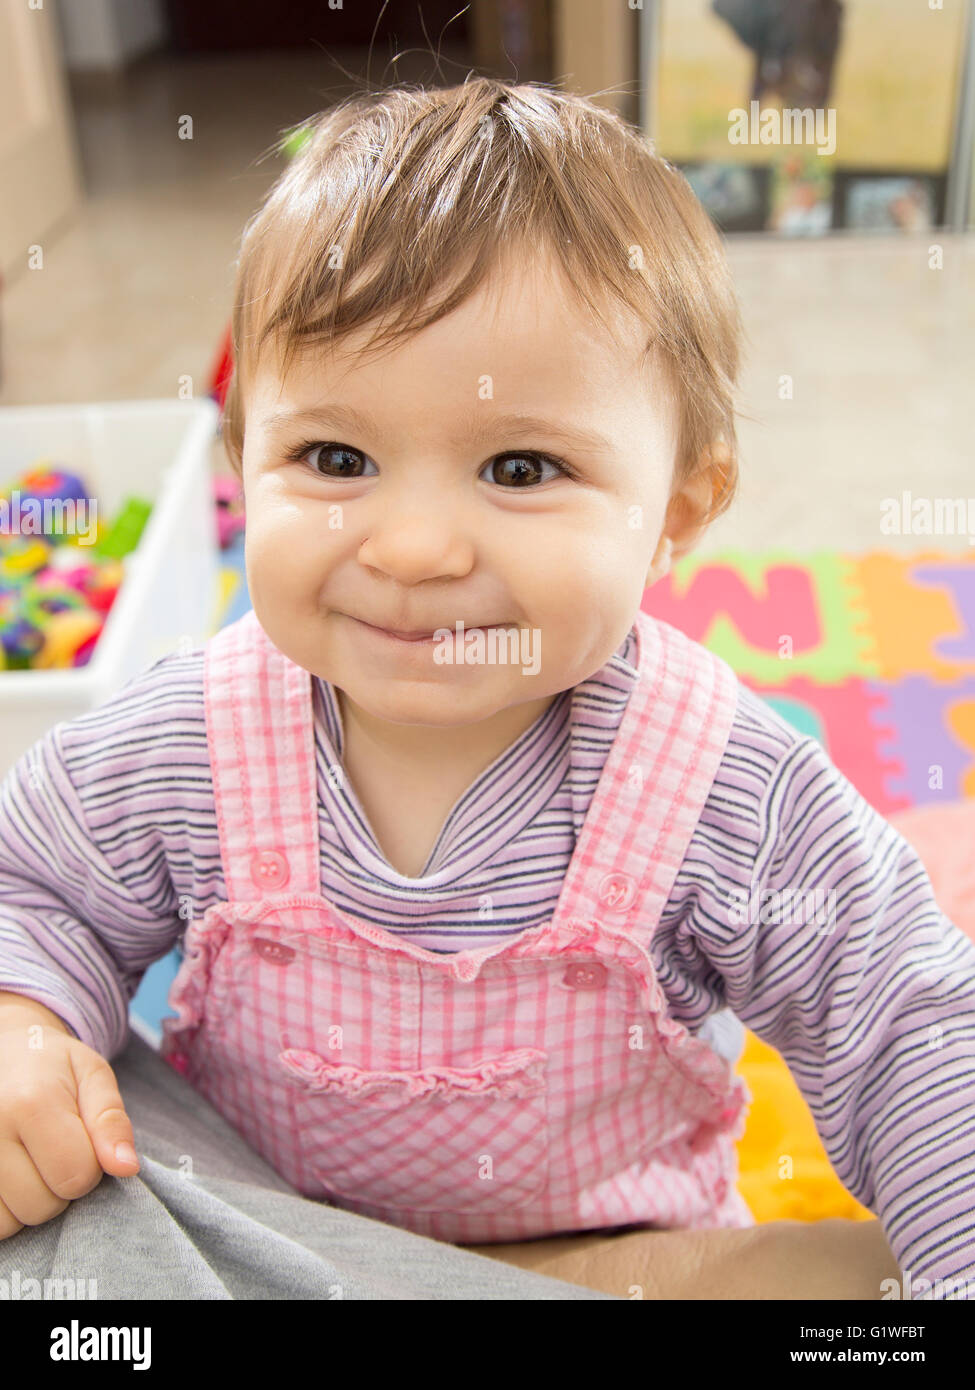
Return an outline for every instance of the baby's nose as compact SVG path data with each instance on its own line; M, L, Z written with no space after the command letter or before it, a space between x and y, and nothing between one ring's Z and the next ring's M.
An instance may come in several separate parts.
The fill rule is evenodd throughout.
M463 533L462 529L440 513L413 510L372 528L360 546L358 556L360 563L383 573L405 585L414 585L428 579L465 576L472 568L474 552L471 542Z

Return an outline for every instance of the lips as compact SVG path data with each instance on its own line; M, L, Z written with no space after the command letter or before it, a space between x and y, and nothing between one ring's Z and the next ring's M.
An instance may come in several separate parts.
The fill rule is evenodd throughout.
M408 631L379 626L360 619L354 619L364 626L390 637L409 642L423 642L432 640L435 632L447 631L451 633L455 632L455 623L443 624L432 630L412 630ZM508 626L496 624L478 624L469 626L458 619L464 631L488 630L493 627Z
M433 636L433 632L403 632L392 629L376 629L384 632L388 635L404 641L422 641L431 640Z
M369 623L364 620L355 619L363 625L381 633L407 641L417 641L430 640L433 635L434 629L426 630L400 630Z

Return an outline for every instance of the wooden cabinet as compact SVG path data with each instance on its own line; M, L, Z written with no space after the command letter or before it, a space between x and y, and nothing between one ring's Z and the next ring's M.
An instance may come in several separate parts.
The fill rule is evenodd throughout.
M331 9L325 0L289 0L285 5L259 0L167 0L165 5L174 49L180 52L306 47L313 44L369 47L375 30L375 56L388 57L390 40L394 38L397 48L418 44L436 49L440 32L449 21L446 38L456 45L469 39L469 12L457 15L465 7L453 0L390 0L383 11L382 0L371 3L345 3L341 8Z

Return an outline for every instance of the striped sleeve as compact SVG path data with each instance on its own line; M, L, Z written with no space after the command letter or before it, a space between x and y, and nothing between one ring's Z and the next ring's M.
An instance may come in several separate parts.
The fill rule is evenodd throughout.
M700 895L690 921L696 944L723 981L723 995L735 1014L783 1055L812 1113L827 1154L845 1188L880 1219L894 1258L913 1280L941 1281L946 1292L975 1280L975 947L939 908L924 866L909 843L860 795L814 738L796 736L774 770L759 808L754 857L745 876L713 882L710 894Z
M0 788L0 990L22 994L47 1006L82 1040L109 1060L123 1050L128 1036L128 1006L148 965L172 949L184 924L164 854L153 852L152 797L140 775L148 761L135 735L171 764L174 756L164 703L152 719L145 708L147 700L164 700L167 681L160 682L157 662L92 713L54 726L17 761ZM98 813L99 829L92 825L91 814Z

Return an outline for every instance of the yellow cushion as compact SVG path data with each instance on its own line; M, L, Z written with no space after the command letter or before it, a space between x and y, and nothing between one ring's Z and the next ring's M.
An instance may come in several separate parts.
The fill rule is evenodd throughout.
M749 1088L753 1098L742 1139L738 1143L740 1173L738 1187L758 1223L788 1219L808 1221L836 1218L871 1221L873 1214L854 1199L839 1181L826 1155L809 1110L784 1060L777 1051L746 1029L746 1044L736 1069Z

